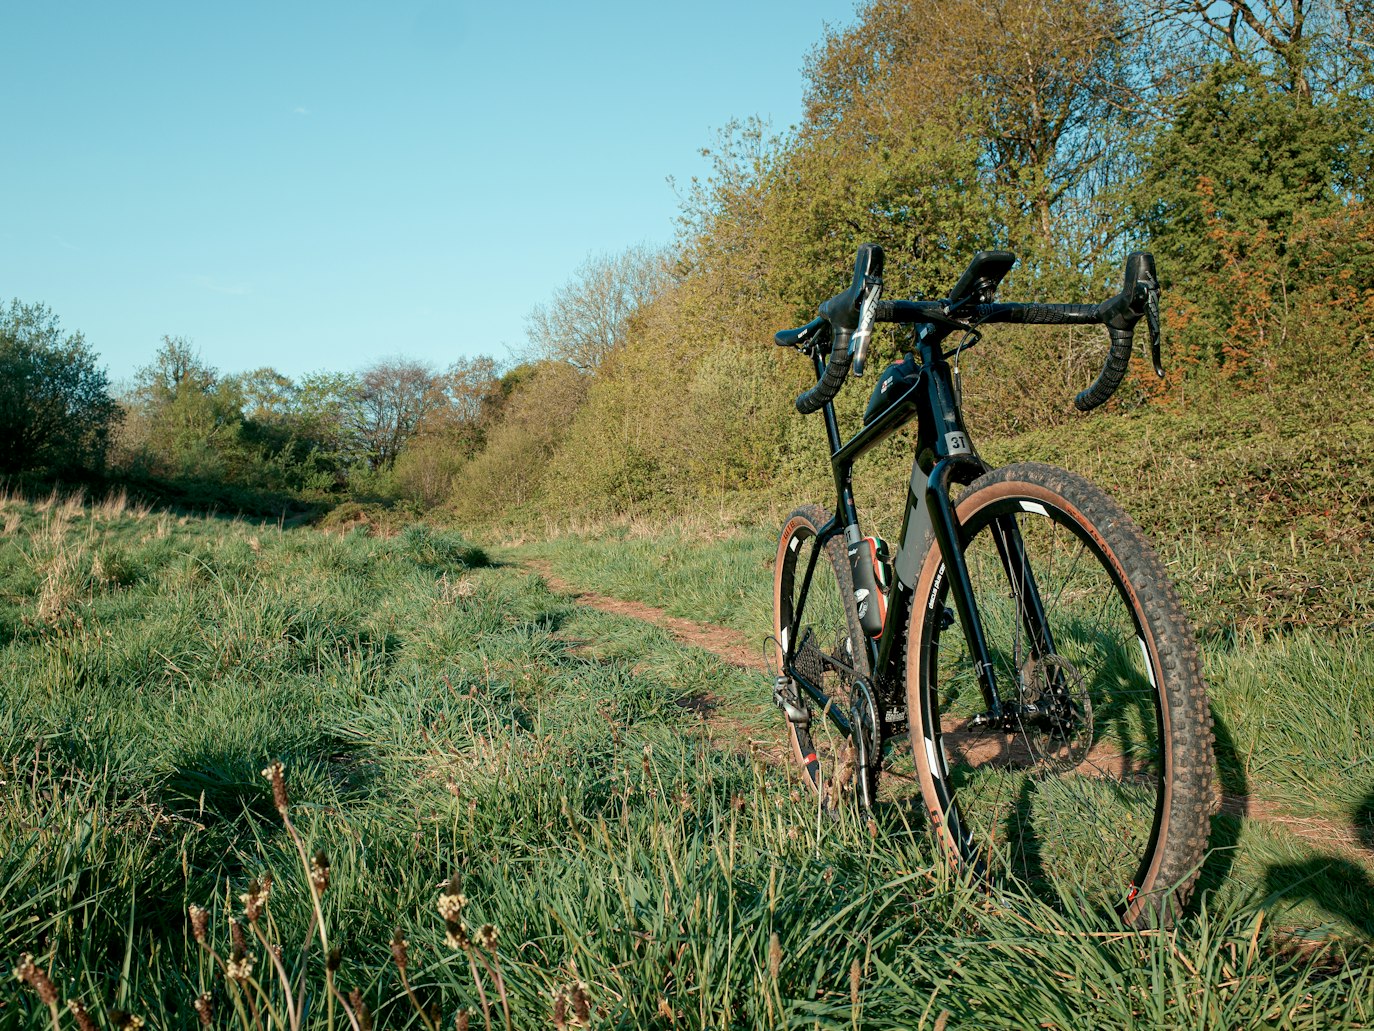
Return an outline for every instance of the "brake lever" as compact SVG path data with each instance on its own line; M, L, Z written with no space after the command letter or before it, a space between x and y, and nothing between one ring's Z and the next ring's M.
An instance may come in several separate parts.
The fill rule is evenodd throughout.
M863 375L875 320L877 304L882 292L882 278L868 275L865 279L863 299L860 304L859 325L850 339L849 350L852 359L851 370L856 377Z
M1163 378L1165 374L1161 357L1161 324L1159 307L1160 299L1160 289L1158 283L1151 277L1142 277L1138 284L1145 289L1145 314L1150 336L1150 350L1153 367L1157 377Z

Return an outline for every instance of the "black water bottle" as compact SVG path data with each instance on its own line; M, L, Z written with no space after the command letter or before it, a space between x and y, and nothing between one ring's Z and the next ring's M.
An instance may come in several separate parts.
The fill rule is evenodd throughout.
M860 624L866 635L876 638L881 634L886 617L887 597L891 566L886 542L877 537L864 537L849 546L848 551Z

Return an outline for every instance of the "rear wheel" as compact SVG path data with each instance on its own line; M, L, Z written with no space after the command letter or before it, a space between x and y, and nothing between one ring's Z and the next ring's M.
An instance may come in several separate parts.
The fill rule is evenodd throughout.
M781 533L775 565L774 637L778 646L777 673L792 680L796 690L790 701L807 716L805 720L788 719L786 734L803 780L819 795L826 808L834 808L856 787L856 742L837 727L820 705L802 689L799 680L804 679L825 694L830 708L848 722L858 702L862 703L871 672L867 645L859 621L848 560L842 535L832 536L824 545L818 545L818 532L829 520L828 512L812 504L793 511ZM866 786L866 798L873 799L876 779L876 761ZM872 705L859 704L860 713L872 714ZM806 582L807 569L812 569L810 581Z
M1168 922L1190 895L1208 838L1212 767L1210 716L1194 638L1160 562L1139 529L1109 497L1083 479L1050 466L1028 463L993 471L974 483L957 501L962 547L1005 715L1000 725L990 720L937 548L932 548L918 577L908 642L907 686L912 738L922 791L938 840L953 860L986 876L1010 877L1035 894L1081 910L1114 910L1132 926Z

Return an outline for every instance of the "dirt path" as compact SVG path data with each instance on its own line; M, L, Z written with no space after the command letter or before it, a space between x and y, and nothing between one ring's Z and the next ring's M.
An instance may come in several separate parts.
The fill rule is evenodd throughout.
M762 673L771 673L760 648L739 632L722 626L673 617L663 610L643 603L615 598L576 587L553 573L551 564L543 560L526 560L525 565L544 579L552 591L570 596L577 603L602 612L648 622L667 631L677 642L709 652L732 666ZM1254 795L1222 794L1217 805L1218 811L1247 820L1277 827L1313 846L1336 850L1374 867L1374 850L1365 847L1347 826L1319 817L1293 814L1274 803ZM702 709L704 719L714 713L714 705ZM781 758L784 750L778 749L775 754Z
M674 617L661 609L642 603L615 598L578 588L554 574L549 563L542 560L526 560L525 565L542 577L553 591L571 596L577 603L599 611L644 621L666 630L677 642L709 652L732 666L758 672L768 672L759 643L751 641L742 634L726 627Z

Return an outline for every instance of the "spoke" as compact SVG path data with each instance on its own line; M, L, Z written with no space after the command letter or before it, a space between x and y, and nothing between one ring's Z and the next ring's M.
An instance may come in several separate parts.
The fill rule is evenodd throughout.
M1049 607L1045 608L1047 618L1057 607L1065 589L1071 581L1074 573L1083 555L1087 550L1086 545L1080 542L1069 571Z
M1129 605L1092 544L1073 527L1024 510L973 527L966 552L977 610L982 614L991 658L1018 689L1016 702L1043 706L1032 718L1024 708L1012 712L1013 733L957 731L967 725L968 685L977 682L974 658L963 643L938 655L939 698L958 698L959 720L942 719L952 785L959 802L961 822L990 858L1009 864L1009 872L1076 904L1116 906L1138 868L1153 820L1159 757L1151 711L1152 696L1131 656L1136 624ZM1032 639L1032 631L1055 643L1053 662ZM1044 624L1036 625L1037 606L1043 613Z

